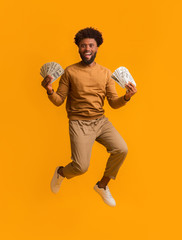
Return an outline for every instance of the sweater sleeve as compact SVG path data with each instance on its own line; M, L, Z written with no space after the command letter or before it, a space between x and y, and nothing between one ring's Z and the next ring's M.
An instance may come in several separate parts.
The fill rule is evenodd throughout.
M120 97L119 98L115 87L115 82L111 77L112 73L109 69L108 75L108 79L106 87L106 96L109 104L112 108L116 109L121 107L125 105L127 105L125 104L129 101L126 101L124 100L124 96Z
M52 95L48 95L49 100L55 105L58 106L62 105L64 101L68 94L70 85L69 78L69 76L67 71L65 68L65 71L63 75L61 77L59 83L59 85L56 92L52 92L54 93Z

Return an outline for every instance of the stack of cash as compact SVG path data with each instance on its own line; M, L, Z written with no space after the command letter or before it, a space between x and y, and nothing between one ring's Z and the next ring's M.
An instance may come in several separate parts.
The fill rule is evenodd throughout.
M125 84L129 84L127 83L130 82L134 84L136 87L136 84L133 78L127 68L123 67L120 67L116 69L111 76L111 78L112 78L123 88L125 88Z
M58 63L54 62L49 62L45 64L41 67L40 71L40 75L44 78L48 75L51 75L53 78L51 82L52 83L61 76L64 72L64 70Z

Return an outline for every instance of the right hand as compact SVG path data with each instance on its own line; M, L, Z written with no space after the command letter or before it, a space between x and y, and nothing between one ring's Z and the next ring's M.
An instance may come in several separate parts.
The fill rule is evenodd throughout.
M52 92L53 87L52 89L52 83L51 82L53 78L51 75L47 75L43 80L41 83L41 84L48 92Z

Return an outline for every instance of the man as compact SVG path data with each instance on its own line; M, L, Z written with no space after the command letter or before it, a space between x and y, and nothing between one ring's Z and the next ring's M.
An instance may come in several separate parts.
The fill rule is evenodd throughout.
M94 187L95 191L101 196L105 203L111 206L115 206L116 203L109 190L108 184L111 179L115 179L121 165L126 157L128 150L126 143L110 121L105 117L103 108L105 96L106 97L111 107L115 109L124 106L137 91L134 85L130 81L126 86L127 91L125 95L121 97L118 97L115 87L115 82L111 77L111 71L95 62L95 58L99 47L103 42L102 34L97 30L91 27L80 30L75 36L74 40L79 49L79 53L82 61L71 65L66 68L64 74L60 77L59 86L55 93L50 82L51 82L52 78L49 74L42 82L42 86L47 90L48 97L52 103L58 106L62 105L67 96L66 108L69 121L69 130L71 146L72 161L64 167L60 166L56 168L54 175L51 181L51 189L53 193L57 193L59 190L62 182L65 177L68 179L83 174L88 170L91 154L91 152L94 141L98 142L105 146L108 152L110 153L102 179L96 183Z

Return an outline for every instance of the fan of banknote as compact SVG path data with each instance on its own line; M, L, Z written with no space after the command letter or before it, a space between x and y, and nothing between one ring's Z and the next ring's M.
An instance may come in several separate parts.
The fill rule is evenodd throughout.
M47 75L51 75L53 78L51 82L52 83L61 76L64 72L64 70L58 63L54 62L47 62L49 63L45 63L41 68L40 70L40 74L44 79Z
M127 68L123 67L121 67L117 68L112 74L111 77L123 88L125 88L125 84L127 84L129 82L133 83L136 87L136 84L133 78Z

